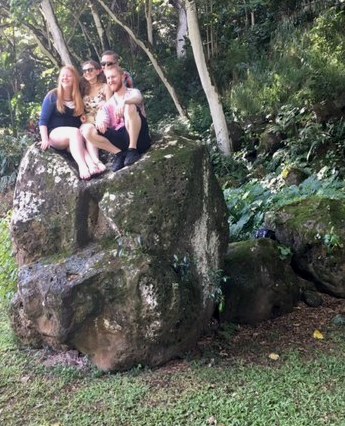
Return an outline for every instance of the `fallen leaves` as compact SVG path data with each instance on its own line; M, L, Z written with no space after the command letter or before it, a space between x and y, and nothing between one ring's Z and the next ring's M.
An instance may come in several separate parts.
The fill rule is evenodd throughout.
M275 353L271 353L267 356L272 360L276 361L280 358L279 354Z
M318 340L323 340L324 338L324 337L323 333L316 329L313 334L313 338L317 339Z

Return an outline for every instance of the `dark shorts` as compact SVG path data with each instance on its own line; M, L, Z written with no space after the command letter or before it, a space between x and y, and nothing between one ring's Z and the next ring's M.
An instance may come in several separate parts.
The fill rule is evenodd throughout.
M128 150L129 144L129 136L127 130L125 126L117 130L113 129L109 129L103 134L111 143L122 151ZM140 110L138 110L141 120L141 128L139 133L137 145L137 149L140 154L144 153L150 148L151 144L151 139L149 133L148 125L146 117L141 114Z

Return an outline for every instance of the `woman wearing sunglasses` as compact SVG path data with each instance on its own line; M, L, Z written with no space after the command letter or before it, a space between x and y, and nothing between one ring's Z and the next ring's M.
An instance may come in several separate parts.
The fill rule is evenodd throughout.
M102 173L106 170L106 166L99 160L98 153L98 148L88 141L89 139L95 137L103 139L104 146L108 145L109 141L105 138L99 135L95 127L95 120L97 112L102 105L113 95L109 87L105 82L105 78L100 64L93 60L88 60L82 64L82 69L83 75L81 79L81 91L85 113L82 119L83 123L80 128L81 133L86 141L86 146L94 164L93 169L89 171L94 175Z

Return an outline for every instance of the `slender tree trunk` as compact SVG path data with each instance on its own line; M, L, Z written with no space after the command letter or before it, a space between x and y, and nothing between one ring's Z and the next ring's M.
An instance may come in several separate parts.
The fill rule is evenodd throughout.
M177 30L176 49L178 59L183 58L186 56L186 49L185 47L186 39L188 36L188 28L186 11L184 7L180 2L176 2L175 6L178 10L178 26Z
M52 7L50 0L41 0L41 7L42 11L47 23L50 32L53 39L54 45L60 56L63 64L67 65L68 64L73 64L68 50L61 30L59 26Z
M109 50L110 46L109 41L103 26L97 10L95 6L94 1L90 0L89 0L89 4L91 12L95 25L99 39L101 43L101 49L102 51ZM100 56L99 52L97 52L99 57Z
M41 35L39 35L37 31L31 27L28 26L29 30L30 28L38 45L43 54L45 54L49 59L56 67L60 67L61 65L59 56L57 52L53 46L47 46L46 40L43 40ZM56 54L56 58L55 56L54 54Z
M145 0L145 14L147 26L147 33L148 41L151 46L153 46L153 34L152 15L152 0Z
M178 98L177 94L174 88L168 79L163 69L160 65L157 59L154 54L149 47L144 44L140 39L138 39L131 29L116 17L115 15L103 1L104 0L97 0L98 2L104 9L108 14L114 21L116 23L127 32L133 41L143 50L150 60L154 68L161 80L165 86L172 99L179 114L183 119L188 119L187 113L184 109Z
M207 98L212 118L218 146L224 155L229 155L232 151L232 145L227 128L227 124L220 97L216 88L212 83L210 75L207 66L200 33L196 8L195 1L184 0L187 14L187 19L189 32L189 36L196 64L204 92Z

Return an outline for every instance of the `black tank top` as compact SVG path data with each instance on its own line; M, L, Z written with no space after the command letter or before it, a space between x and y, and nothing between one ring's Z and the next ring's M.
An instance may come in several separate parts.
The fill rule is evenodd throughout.
M81 126L81 122L80 117L73 116L74 110L73 108L68 108L70 107L65 106L65 113L60 113L57 109L55 104L53 115L52 113L51 118L51 120L50 118L48 129L48 133L49 133L54 129L58 127L75 127L79 128Z

